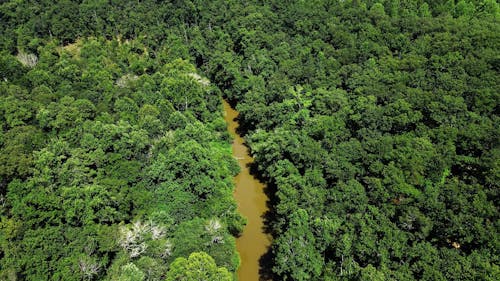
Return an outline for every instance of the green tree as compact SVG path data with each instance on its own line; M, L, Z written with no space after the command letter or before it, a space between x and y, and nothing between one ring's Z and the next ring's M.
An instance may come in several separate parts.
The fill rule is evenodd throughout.
M181 280L190 281L206 280L209 281L229 281L233 279L225 267L218 267L212 257L203 252L196 252L189 255L188 259L181 257L176 259L171 265L166 277L167 281Z
M317 279L320 274L324 261L320 253L315 246L315 239L309 223L310 219L308 214L304 209L299 209L292 213L290 217L290 225L283 235L279 237L280 241L276 245L275 251L277 264L273 267L273 271L283 276L288 276L294 280L306 280Z

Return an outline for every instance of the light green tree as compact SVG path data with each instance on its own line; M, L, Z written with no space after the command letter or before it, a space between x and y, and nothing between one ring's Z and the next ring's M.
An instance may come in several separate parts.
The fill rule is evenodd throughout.
M231 275L226 268L217 266L213 258L205 252L195 252L190 255L188 259L182 257L178 258L171 264L169 272L167 274L166 281L178 281L180 280L185 281L231 281L232 279Z

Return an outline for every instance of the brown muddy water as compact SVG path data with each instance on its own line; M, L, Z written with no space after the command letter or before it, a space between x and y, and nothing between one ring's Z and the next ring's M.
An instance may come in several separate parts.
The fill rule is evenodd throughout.
M244 229L242 234L236 241L236 246L241 259L241 264L237 272L239 281L257 281L261 279L259 272L260 267L259 260L266 253L271 242L271 237L264 230L264 221L263 216L268 209L266 203L268 199L264 191L264 186L260 181L250 174L249 165L253 160L249 153L248 149L244 144L244 139L235 132L239 124L235 119L238 115L238 112L232 108L226 101L223 101L225 114L225 119L228 125L228 130L234 139L232 146L233 157L238 161L241 171L235 178L235 186L234 196L238 206L238 210L247 220L247 224Z

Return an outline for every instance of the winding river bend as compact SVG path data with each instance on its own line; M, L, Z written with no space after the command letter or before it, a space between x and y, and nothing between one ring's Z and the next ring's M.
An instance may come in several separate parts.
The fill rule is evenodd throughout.
M239 124L235 119L238 115L238 112L232 108L226 101L223 101L225 114L225 119L228 125L228 130L234 139L232 146L233 155L238 161L241 171L235 178L236 187L234 192L234 196L238 204L238 211L247 218L247 224L244 229L242 234L236 241L237 250L241 258L241 264L237 272L239 281L257 281L261 279L259 273L260 266L259 263L260 258L265 254L271 242L270 236L264 232L264 227L263 216L267 209L266 203L268 199L264 191L264 185L257 179L251 175L248 166L253 160L249 153L248 148L244 145L244 141L242 137L235 132Z

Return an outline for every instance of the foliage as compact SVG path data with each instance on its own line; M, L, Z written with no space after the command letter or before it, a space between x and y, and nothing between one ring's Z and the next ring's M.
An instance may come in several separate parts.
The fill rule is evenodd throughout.
M158 280L196 274L201 259L216 273L220 265L232 272L238 267L231 235L243 227L231 195L231 178L237 171L229 152L228 137L220 115L221 94L240 110L240 125L255 158L256 169L272 191L273 205L269 228L274 236L272 269L276 280L499 280L499 126L499 4L492 0L430 1L417 0L351 1L99 1L13 1L0 3L0 113L0 173L1 217L0 228L0 279L117 279L126 274L139 280ZM16 54L32 54L39 59L32 68L23 67ZM210 84L198 76L195 66L209 78ZM216 220L222 227L215 232L211 227ZM140 255L131 258L131 249L139 249ZM134 243L117 243L131 236ZM197 258L185 258L195 251Z
M0 255L1 279L42 280L163 280L171 263L177 258L198 251L206 251L214 256L227 276L239 266L233 238L229 233L241 228L241 220L232 197L232 178L236 172L224 126L216 125L222 122L220 95L215 87L200 84L191 77L196 68L182 59L172 60L162 65L152 65L147 55L135 52L147 48L136 40L125 43L98 38L79 40L75 46L61 48L49 43L39 48L39 52L53 56L49 59L43 54L35 67L22 69L0 83L1 132L1 194ZM195 241L182 241L183 233L194 230L185 228L208 224L215 219L219 226L216 233L200 227ZM189 107L177 106L175 93L180 91L189 97ZM7 53L3 69L8 69L14 58ZM148 73L138 70L137 65L148 68ZM189 242L195 245L182 250Z
M235 100L241 115L240 121L256 162L256 169L274 192L271 228L273 235L274 272L276 280L496 280L500 273L498 265L498 189L496 164L498 157L498 66L494 55L498 45L498 5L492 1L412 1L272 1L268 4L245 5L233 2L231 19L221 30L231 38L218 40L230 45L231 56L214 49L205 53L209 59L201 66L230 99ZM216 64L220 59L225 61L222 70ZM267 15L264 21L256 14Z
M230 273L224 267L217 267L213 259L207 254L203 252L195 252L190 255L188 259L182 258L178 258L172 263L171 268L167 275L166 279L167 281L182 280L190 281L201 280L213 280L228 281L232 280Z

